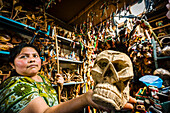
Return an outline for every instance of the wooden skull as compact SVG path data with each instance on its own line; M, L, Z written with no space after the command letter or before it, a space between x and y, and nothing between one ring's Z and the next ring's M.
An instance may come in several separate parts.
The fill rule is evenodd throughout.
M133 77L133 70L132 63L129 57L125 54L121 52L110 50L106 50L98 54L94 63L94 65L91 70L92 75L94 80L96 84L94 89L94 93L92 98L94 102L103 106L119 110L124 107L124 105L128 102L129 98L129 85L130 81Z

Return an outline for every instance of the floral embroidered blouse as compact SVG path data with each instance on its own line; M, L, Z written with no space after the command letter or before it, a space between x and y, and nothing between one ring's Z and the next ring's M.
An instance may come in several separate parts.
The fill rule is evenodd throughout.
M17 113L21 111L23 109L34 99L38 97L43 97L45 101L50 107L58 104L57 95L55 90L51 85L49 80L44 76L39 75L43 80L43 82L37 82L32 79L28 77L22 76L18 76L10 77L0 84L0 113Z

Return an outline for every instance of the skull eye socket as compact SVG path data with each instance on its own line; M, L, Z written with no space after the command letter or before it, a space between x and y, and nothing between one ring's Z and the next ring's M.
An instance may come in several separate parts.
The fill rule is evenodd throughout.
M127 67L128 66L124 64L126 63L120 62L122 63L113 63L114 66L117 72L118 72ZM123 64L125 65L122 65Z
M100 59L97 64L98 64L98 66L102 69L104 69L107 65L109 61L106 59Z
M127 85L129 81L130 80L127 80L123 82L125 86L126 85Z

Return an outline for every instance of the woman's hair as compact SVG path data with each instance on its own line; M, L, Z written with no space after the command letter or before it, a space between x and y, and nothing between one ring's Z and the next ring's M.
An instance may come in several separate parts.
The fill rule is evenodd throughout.
M14 60L19 53L20 55L21 50L25 47L31 47L35 49L38 53L40 56L40 52L39 49L35 46L30 44L24 43L22 43L16 46L10 50L9 63L10 63L14 64ZM18 74L18 72L17 74L15 70L12 70L11 75L12 76L17 76Z
M31 47L35 49L38 53L40 56L40 52L39 49L35 46L30 44L24 43L19 44L18 46L16 46L10 50L9 62L14 64L14 60L17 55L20 54L21 50L25 47Z

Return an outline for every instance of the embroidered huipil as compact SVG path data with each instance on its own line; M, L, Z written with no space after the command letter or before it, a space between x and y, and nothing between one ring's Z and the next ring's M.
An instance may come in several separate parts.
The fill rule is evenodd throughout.
M43 82L37 82L30 78L29 77L21 76L10 77L0 84L0 113L17 113L21 111L24 108L34 99L38 97L43 97L45 101L50 107L58 104L57 95L55 90L51 85L49 80L45 77L39 75L43 80Z

